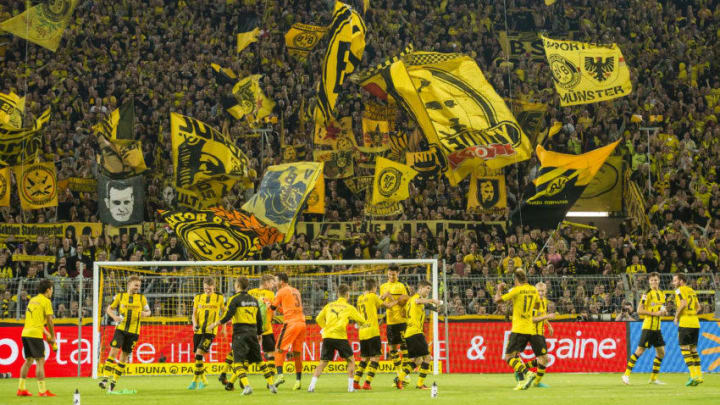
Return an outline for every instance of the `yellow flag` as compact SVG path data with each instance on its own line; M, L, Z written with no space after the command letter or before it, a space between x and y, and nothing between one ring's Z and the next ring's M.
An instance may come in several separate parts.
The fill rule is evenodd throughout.
M147 167L144 158L141 141L122 142L112 141L108 139L103 135L98 135L97 140L99 146L100 152L96 157L97 162L100 167L109 177L118 178L130 177L141 173L147 170Z
M49 107L40 116L36 118L32 127L26 128L14 129L0 125L0 162L10 165L16 165L33 161L37 158L38 154L42 149L43 139L40 131L43 127L50 119L51 115Z
M347 78L361 62L365 46L365 40L366 26L360 14L344 3L337 1L335 7L331 24L329 28L330 39L323 63L321 80L318 93L318 102L314 116L316 123L323 125L330 121L339 95L339 91Z
M10 205L10 184L11 186L10 177L10 170L9 166L4 168L0 169L0 207L6 207Z
M306 213L325 214L325 186L324 177L321 171L315 186L308 197L307 204L307 208L305 211Z
M11 33L55 52L58 47L65 29L79 0L53 0L51 1L45 1L29 9L17 16L0 23L0 29Z
M560 99L561 106L567 106L592 103L609 100L629 95L632 91L629 69L619 47L615 43L602 45L562 40L556 40L541 36L547 58Z
M467 210L477 212L481 214L488 214L495 215L504 213L507 206L507 199L505 179L504 175L485 177L478 177L473 173L469 189Z
M57 184L56 169L54 163L50 162L43 162L28 165L14 166L13 170L17 183L21 206L23 210L31 210L54 206L58 206L57 191Z
M134 139L134 124L135 118L134 99L132 99L118 108L112 111L109 116L93 127L95 131L104 135L108 140L125 144L132 142Z
M285 242L290 240L294 232L294 226L298 215L316 183L322 170L322 163L310 162L297 162L268 167L257 192L242 208L246 212L253 214L261 221L268 225L276 228L285 235Z
M348 116L346 117L342 117L336 120L332 120L327 126L318 124L316 122L314 137L314 144L319 145L327 145L337 150L343 150L352 149L356 144L355 138L352 129L352 117Z
M354 167L353 150L315 150L313 153L313 160L317 162L324 162L324 176L329 179L342 179L354 176Z
M234 118L239 119L247 117L248 121L256 122L265 117L270 115L276 103L267 97L262 90L260 84L261 74L255 74L242 79L235 84L232 91L236 103L226 103L225 108Z
M302 61L306 60L309 53L319 42L327 32L327 27L316 26L299 23L295 23L285 35L285 41L287 50L290 55Z
M237 53L241 52L248 46L252 43L257 41L260 30L257 26L254 29L248 32L237 34Z
M409 182L419 173L408 166L380 157L376 159L376 165L373 185L372 204L378 204L391 201L402 201L409 198Z
M546 6L550 6L554 4L557 1L555 0L544 0L544 2Z
M25 106L25 97L21 97L11 91L9 94L0 93L0 125L13 129L18 129L22 128L22 123Z

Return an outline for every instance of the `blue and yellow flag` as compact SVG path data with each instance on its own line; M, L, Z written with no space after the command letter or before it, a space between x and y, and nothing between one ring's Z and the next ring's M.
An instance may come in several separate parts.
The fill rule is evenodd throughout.
M257 193L241 208L247 212L253 214L261 221L268 225L276 228L285 235L284 241L288 242L292 237L296 220L315 185L322 171L323 164L316 162L296 162L279 165L270 166L263 177Z
M79 0L54 0L52 1L45 1L35 6L28 9L19 15L0 23L0 29L32 42L55 52L58 47L65 29Z

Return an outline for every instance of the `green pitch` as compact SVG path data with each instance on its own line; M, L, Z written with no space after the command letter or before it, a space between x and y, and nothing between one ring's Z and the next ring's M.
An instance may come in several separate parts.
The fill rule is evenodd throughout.
M373 391L346 393L347 377L338 375L323 375L319 381L315 393L305 392L311 376L303 376L303 390L295 392L291 390L295 375L286 374L286 381L276 396L266 391L264 380L259 376L251 376L250 381L255 391L251 396L243 397L240 391L226 392L216 379L211 377L209 387L200 391L190 391L186 389L192 377L128 377L120 379L118 389L137 389L136 395L108 395L99 389L96 381L89 378L60 378L48 380L48 388L59 396L55 398L38 398L35 380L28 380L28 389L35 395L30 398L16 398L17 379L0 380L0 404L54 404L71 405L73 391L78 387L82 396L82 405L176 405L207 405L236 403L249 404L315 405L320 404L387 405L399 403L414 405L422 403L455 405L468 404L492 404L511 405L515 403L532 403L550 405L639 404L685 405L720 403L720 375L705 374L705 383L697 387L684 387L688 374L661 374L660 379L668 384L664 386L647 386L648 374L633 374L631 387L621 384L620 374L556 374L548 373L543 381L552 386L547 389L532 388L527 391L513 392L514 380L510 374L454 374L428 377L427 383L438 382L439 398L431 399L429 391L420 391L411 387L401 391L391 388L391 376L387 374L378 375L373 385Z

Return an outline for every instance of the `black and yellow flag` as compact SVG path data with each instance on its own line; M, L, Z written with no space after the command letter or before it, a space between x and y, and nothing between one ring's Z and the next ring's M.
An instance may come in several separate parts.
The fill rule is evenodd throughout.
M228 68L224 68L217 64L211 62L211 68L218 84L218 85L233 84L237 82L237 75L232 69Z
M473 172L468 193L468 201L467 210L482 214L496 215L504 213L507 206L506 184L504 175L484 177L478 177Z
M509 105L514 113L518 123L530 140L531 144L537 144L536 140L542 129L544 129L545 123L545 116L548 109L548 105L543 103L528 102L520 99L515 99L505 98L505 100Z
M316 162L324 162L324 176L329 179L344 179L353 176L355 172L354 167L354 158L352 150L315 150L313 153L313 160Z
M12 168L16 179L21 206L23 210L31 210L54 206L58 206L57 180L55 164L51 162L43 162L28 165L16 166Z
M373 103L366 103L362 118L363 143L365 147L380 147L389 144L389 134L391 131L391 124L389 118L389 109L381 105Z
M222 198L228 194L237 181L236 179L232 178L233 179L203 181L187 188L175 188L177 195L177 205L194 210L203 210L218 206L222 204Z
M49 107L39 117L35 119L33 126L29 128L12 129L5 126L0 125L0 161L12 166L17 165L35 160L42 149L42 137L40 131L49 120L51 116Z
M239 53L243 50L250 44L256 41L260 31L259 27L260 23L260 17L255 11L242 11L237 19L238 23L237 28L238 32L237 37L237 53Z
M307 203L307 207L305 213L321 214L325 214L325 184L324 177L321 172L320 175L315 185L308 198Z
M623 181L623 164L624 162L622 156L610 156L603 165L592 180L585 189L580 197L573 206L574 211L594 211L617 212L622 211Z
M0 29L8 32L55 52L58 47L65 29L79 0L48 0L28 9L19 15L0 23Z
M25 97L21 97L11 91L9 94L0 93L0 125L12 129L18 129L22 128L22 124L25 105Z
M562 40L556 40L541 36L547 58L560 99L561 106L567 106L605 101L629 95L632 90L629 69L619 47L613 43L604 45Z
M439 174L447 168L447 163L442 153L437 145L431 145L429 150L416 152L406 152L406 164L411 167L424 177L431 177Z
M580 155L564 154L545 150L540 144L536 148L536 153L540 162L540 169L536 178L530 183L525 191L523 201L518 209L512 215L513 222L517 225L522 224L535 228L552 229L557 226L580 196L620 141L617 141L608 145Z
M134 176L143 173L148 169L145 162L142 147L142 142L138 141L122 142L109 140L105 135L98 134L97 140L100 151L96 157L97 162L104 174L112 178L125 178Z
M314 145L325 145L330 146L334 149L339 150L353 149L356 145L356 141L353 133L352 122L352 117L348 116L332 120L326 125L320 125L316 123L315 127L314 140Z
M289 241L293 235L297 216L303 208L322 171L322 163L312 162L297 162L268 167L263 177L257 192L250 200L243 205L243 210L256 216L259 220L268 225L276 228L281 233L285 234L284 241Z
M372 204L379 204L394 201L403 201L409 198L409 185L412 179L419 173L410 167L378 156L376 162L375 173L373 183Z
M344 3L336 1L332 21L328 30L330 38L323 62L321 82L318 91L318 102L314 115L315 122L320 125L325 125L331 120L340 90L347 77L353 72L362 60L365 44L366 25L359 13Z
M0 169L0 207L6 207L10 205L11 184L10 177L10 167L7 167Z
M93 127L96 132L102 134L110 141L125 144L132 142L135 138L134 133L135 111L134 104L134 98L131 98L130 100L111 112L107 117Z
M316 26L299 23L294 23L285 36L285 42L288 54L299 60L304 61L306 60L308 55L325 35L327 31L327 27Z
M248 46L252 43L257 41L260 30L258 27L256 27L250 31L237 34L237 53L241 52Z
M252 122L256 122L265 117L270 115L276 103L268 98L264 93L260 85L261 74L255 74L247 77L237 82L234 86L232 91L234 98L226 97L223 101L223 107L227 110L230 115L239 120L245 117Z

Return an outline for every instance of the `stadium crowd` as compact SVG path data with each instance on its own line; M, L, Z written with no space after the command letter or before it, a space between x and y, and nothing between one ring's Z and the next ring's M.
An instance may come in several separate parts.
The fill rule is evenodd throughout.
M459 231L435 235L426 230L416 235L367 232L346 240L312 239L300 233L289 243L266 248L262 256L269 259L433 258L447 261L452 314L505 314L508 308L492 305L493 279L519 266L528 268L530 276L565 276L566 282L550 287L558 312L593 318L612 313L625 320L635 311L621 286L578 282L573 276L652 272L707 273L693 282L699 290L718 284L718 256L720 252L720 142L720 46L720 2L708 0L676 1L627 0L561 0L549 8L536 0L509 0L505 11L502 2L403 0L373 0L366 16L368 36L362 67L374 66L413 42L415 49L465 53L474 57L496 91L501 95L549 105L545 125L561 121L562 131L545 142L548 149L578 154L623 138L616 152L626 160L632 178L643 191L651 226L643 233L639 218L628 218L616 236L597 230L567 227L555 232L488 225L476 231ZM5 34L0 89L27 96L28 121L50 105L54 115L45 130L42 159L56 162L59 178L97 177L97 144L90 128L129 97L136 99L137 131L148 164L145 221L162 223L156 210L172 208L162 197L172 177L169 112L180 112L229 131L250 157L255 170L283 162L280 131L286 144L296 145L298 159L311 159L313 122L305 116L320 75L323 42L304 63L294 59L284 50L284 34L294 22L328 24L331 2L312 0L258 2L251 0L201 2L178 0L128 0L121 2L82 1L56 53ZM498 42L498 32L506 27L512 31L544 31L585 41L617 42L631 69L634 90L630 96L607 102L560 109L547 64L532 61L530 53L509 64ZM189 257L175 236L161 228L144 233L111 237L38 238L35 242L6 241L0 260L1 279L49 277L56 281L56 297L71 293L62 282L81 274L89 278L94 260L181 260ZM272 133L265 151L244 122L234 120L223 109L210 64L231 67L240 77L261 72L265 93L277 103L274 113L283 125ZM466 212L467 181L454 188L443 177L416 181L397 220L497 220ZM0 222L29 223L72 221L98 222L96 194L66 191L58 208L22 212L14 195L11 205L0 209ZM364 221L364 199L353 194L341 180L327 180L326 216L305 215L308 221ZM505 168L508 191L508 212L516 208L537 162L536 158ZM238 55L235 51L236 28L247 13L257 13L262 18L260 39ZM364 100L371 97L348 81L338 104L339 116L352 115L358 128ZM7 281L0 280L0 317L27 301L27 291L18 294ZM57 256L56 264L11 261L13 253ZM7 0L0 8L0 21L22 12L25 1ZM237 188L223 201L227 208L238 209L249 195ZM57 311L78 314L77 301L59 299ZM662 116L660 122L648 124L649 115ZM659 128L649 133L639 129L651 125Z

